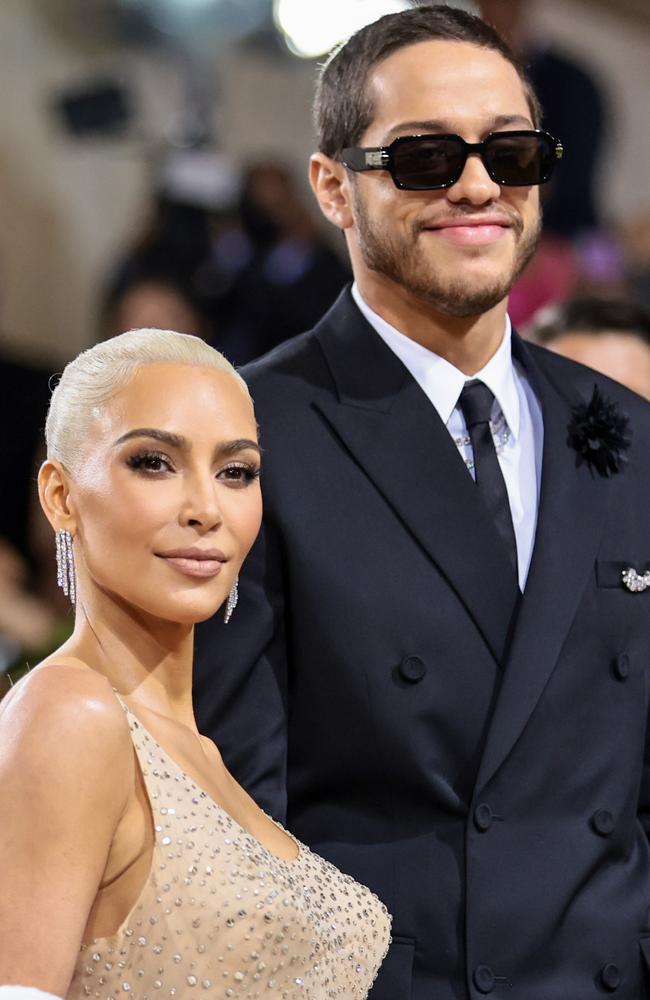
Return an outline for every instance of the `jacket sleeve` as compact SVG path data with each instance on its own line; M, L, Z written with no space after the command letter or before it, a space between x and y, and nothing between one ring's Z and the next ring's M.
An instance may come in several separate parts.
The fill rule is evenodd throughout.
M285 630L284 576L279 538L275 529L267 521L245 562L239 579L239 600L230 622L224 625L222 608L211 619L197 627L194 675L194 703L199 730L216 742L228 768L264 810L283 823L286 818L287 699L287 664Z

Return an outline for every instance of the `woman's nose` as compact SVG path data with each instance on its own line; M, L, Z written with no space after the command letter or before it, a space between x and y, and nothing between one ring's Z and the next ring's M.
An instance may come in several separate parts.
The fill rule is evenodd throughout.
M209 481L200 482L196 480L188 483L187 496L182 513L182 520L185 524L196 527L200 527L206 530L211 530L219 526L222 521L222 515L218 500L218 488L214 478L210 477Z

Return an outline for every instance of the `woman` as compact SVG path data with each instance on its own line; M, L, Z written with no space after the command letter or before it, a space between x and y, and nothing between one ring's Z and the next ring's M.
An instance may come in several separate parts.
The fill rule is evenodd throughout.
M260 525L259 449L252 403L244 383L223 357L196 338L165 331L143 330L124 334L84 352L67 367L52 397L46 427L48 457L39 474L40 502L56 534L60 583L76 603L75 631L69 641L21 681L0 705L0 982L0 997L36 996L122 998L186 997L223 998L365 998L389 942L389 916L376 896L306 849L261 811L227 771L215 745L198 734L191 710L192 628L226 602L226 618L235 610L237 574Z

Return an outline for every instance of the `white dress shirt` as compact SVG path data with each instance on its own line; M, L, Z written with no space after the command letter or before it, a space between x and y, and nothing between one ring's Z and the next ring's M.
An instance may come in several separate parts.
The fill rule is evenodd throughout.
M511 356L511 323L507 317L503 340L495 354L481 370L469 377L447 361L400 332L367 306L355 282L352 287L352 295L362 314L409 371L434 406L467 464L472 465L472 445L462 443L468 436L464 417L457 403L465 382L479 378L495 396L492 412L492 423L496 430L506 424L509 432L506 442L497 444L498 460L505 480L517 545L519 585L524 589L531 561L536 528L542 465L543 425L541 407L521 366Z

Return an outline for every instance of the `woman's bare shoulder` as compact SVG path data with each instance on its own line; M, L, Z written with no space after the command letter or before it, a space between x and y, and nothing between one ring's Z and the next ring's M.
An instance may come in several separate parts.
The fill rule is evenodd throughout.
M16 766L27 767L36 762L49 769L69 760L73 769L100 769L111 760L111 772L116 773L115 765L121 762L127 767L132 761L132 745L124 712L107 679L81 661L51 658L36 668L18 682L0 704L0 770L3 756L13 758Z
M65 995L87 921L111 858L115 835L135 795L136 768L127 719L106 678L84 664L52 659L21 680L0 704L0 924L0 980L30 983Z

